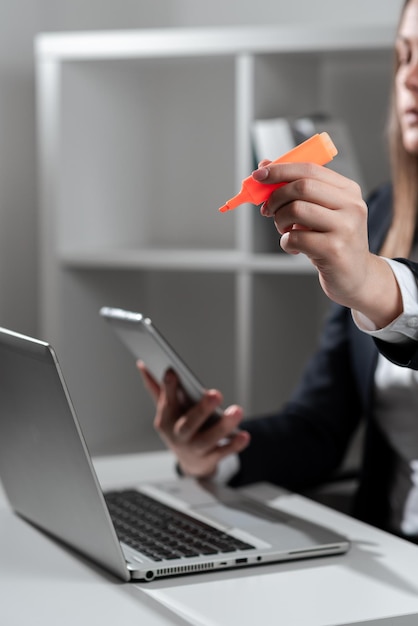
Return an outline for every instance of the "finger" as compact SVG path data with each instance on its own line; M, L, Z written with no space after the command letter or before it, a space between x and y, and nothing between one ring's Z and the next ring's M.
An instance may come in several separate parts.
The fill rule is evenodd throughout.
M161 392L161 387L159 384L146 367L144 363L139 360L136 364L138 369L140 372L144 385L153 398L155 403L157 402Z
M367 218L367 207L363 202L351 201L348 199L341 199L341 205L336 202L335 207L332 202L329 202L330 207L303 200L298 200L292 201L282 206L276 210L273 217L277 230L282 234L296 229L311 230L318 232L334 232L346 239L354 235L365 226Z
M200 431L190 440L196 452L201 458L216 451L221 441L224 443L234 438L238 432L238 427L243 417L243 411L241 407L237 405L230 405L225 411L218 421L207 430Z
M323 233L312 231L294 229L284 234L281 238L280 245L285 252L292 254L303 253L313 262L315 266L332 261L332 267L336 268L345 264L346 254L347 250L351 251L352 246L345 242L341 239L337 240L333 237L330 237L328 232Z
M246 431L240 431L232 437L228 439L227 443L218 446L215 454L217 458L217 462L226 457L232 454L237 454L244 450L249 444L251 439L250 434Z
M271 217L278 211L287 205L296 201L302 201L319 205L328 209L335 210L345 206L350 202L362 200L361 195L353 185L352 189L336 187L317 179L304 178L292 182L273 191L268 199L263 205L262 214L267 217Z
M178 393L179 381L174 371L170 369L165 372L161 389L157 404L157 413L154 421L154 425L156 429L171 439L174 425L181 415L181 410Z
M243 450L249 445L251 437L249 433L245 431L239 431L237 434L222 443L218 442L216 446L203 454L197 454L195 449L192 459L183 456L180 460L180 464L184 474L198 478L202 478L206 479L211 477L216 473L216 469L220 461L224 458L233 454L237 454Z
M178 419L175 425L174 430L175 437L181 442L188 442L198 433L208 419L220 405L222 401L222 395L216 390L207 390L201 400L190 408L182 417ZM210 435L206 435L206 440L210 439ZM202 435L202 441L204 441L205 437ZM207 434L211 429L209 428Z
M274 222L279 233L283 234L291 232L294 240L298 237L303 241L303 233L293 233L298 230L305 230L333 234L333 238L328 241L329 245L334 244L340 248L344 242L357 242L359 237L367 236L367 206L360 196L346 198L339 200L338 193L335 207L331 201L329 207L299 200L291 202L277 210L274 215ZM341 205L337 205L341 200Z
M274 222L279 233L283 234L294 229L313 230L317 232L329 232L335 228L335 212L331 213L329 209L313 203L298 200L282 207L274 213Z
M351 180L329 168L312 163L278 163L278 164L261 162L258 168L252 173L252 177L259 182L270 184L281 183L289 183L300 179L313 178L330 184L336 187L344 188Z

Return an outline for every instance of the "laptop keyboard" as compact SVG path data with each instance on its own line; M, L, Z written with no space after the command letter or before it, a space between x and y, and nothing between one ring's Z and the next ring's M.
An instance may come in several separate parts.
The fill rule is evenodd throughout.
M134 490L125 490L106 493L105 498L117 535L121 541L156 561L203 555L208 555L252 549L253 546L211 526L156 500L149 496Z

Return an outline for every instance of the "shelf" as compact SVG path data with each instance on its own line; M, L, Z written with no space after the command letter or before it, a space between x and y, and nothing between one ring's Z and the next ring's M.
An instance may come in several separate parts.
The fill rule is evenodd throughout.
M64 267L77 270L90 269L149 270L186 271L229 272L246 271L255 273L308 274L316 271L310 262L302 255L291 256L279 251L275 254L258 254L250 255L234 251L217 250L213 251L189 250L170 250L166 249L158 250L124 250L111 250L96 252L90 250L86 251L79 250L60 254L60 261Z
M103 304L146 312L206 384L221 389L226 404L240 403L248 415L274 411L286 401L314 345L329 303L318 284L316 268L302 255L286 255L280 248L274 225L249 204L222 216L216 210L240 189L241 181L254 169L251 130L254 119L307 115L321 111L344 121L352 136L367 191L386 179L388 170L381 137L386 112L395 24L320 24L39 34L35 44L38 117L40 213L40 331L56 348L93 454L155 449L159 441L152 428L153 406L139 380L130 356L97 317Z
M241 266L244 257L239 252L220 250L211 251L203 250L164 249L155 249L145 250L127 249L101 250L97 252L89 250L85 251L79 250L60 254L60 261L66 267L76 269L141 269L177 271L187 270L194 271L236 271Z
M316 52L388 49L394 40L395 28L393 24L349 25L345 26L322 23L318 24L300 25L203 28L163 29L153 29L138 31L66 33L46 34L37 36L36 47L37 59L78 60L149 58L220 55L253 54L270 54Z

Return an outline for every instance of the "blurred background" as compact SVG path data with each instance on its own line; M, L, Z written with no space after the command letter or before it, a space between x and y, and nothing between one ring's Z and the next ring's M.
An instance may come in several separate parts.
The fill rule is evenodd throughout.
M120 271L111 263L102 268L62 263L62 257L48 250L53 263L45 264L57 280L41 304L40 271L41 237L54 220L40 220L34 42L39 33L265 25L320 25L328 28L350 26L351 45L357 53L325 56L322 73L320 55L287 54L281 71L267 54L257 67L254 88L257 117L312 113L322 101L351 122L360 163L366 178L365 194L387 176L382 137L390 72L391 38L387 38L382 51L361 38L382 26L395 33L402 0L264 0L263 4L251 1L145 0L0 0L0 249L0 326L51 341L57 351L91 450L96 454L156 448L162 445L152 427L153 405L141 386L130 355L99 322L97 312L101 305L123 306L149 314L206 384L222 389L226 404L239 401L247 412L259 413L276 410L288 395L316 341L317 331L329 302L319 289L315 273L296 272L285 264L283 270L271 269L277 260L268 261L267 269L254 273L251 288L240 267L222 272L177 272L175 281L166 259L163 271ZM232 249L235 238L234 221L224 221L220 230L213 196L215 189L222 201L232 195L232 160L241 158L242 144L232 157L235 121L233 63L227 56L205 66L211 71L201 72L199 64L152 65L145 90L128 62L123 72L116 64L89 66L66 64L62 106L65 131L63 135L70 161L56 159L64 176L54 175L62 189L63 241L89 242L88 213L93 206L122 224L121 237L141 229L130 225L123 210L124 183L114 184L112 162L102 170L90 197L90 163L95 167L103 154L116 159L115 171L130 170L135 216L139 196L155 235L155 246L198 249ZM183 148L183 162L204 145L205 164L190 199L175 208L169 179L154 194L160 205L149 203L142 182L154 147L169 160L178 134L194 141ZM276 232L265 219L256 223L252 216L246 231L254 241L256 252L265 251L272 230L274 253L278 249ZM142 146L137 106L143 94L146 113L142 124L152 136L151 145ZM196 211L195 198L207 196L209 210ZM122 160L108 136L112 128ZM201 220L207 216L213 221L212 233ZM175 178L176 167L161 167ZM209 111L216 123L211 125L204 113ZM184 203L189 212L178 219ZM177 168L181 168L182 159L176 154ZM124 114L114 117L113 106ZM44 317L51 317L52 325L44 324ZM208 81L213 69L213 89ZM84 170L89 182L83 187ZM177 102L177 92L186 94ZM196 117L197 127L188 125Z
M25 333L36 334L38 329L37 272L37 175L33 44L35 35L41 32L168 27L315 22L348 23L395 23L403 0L314 0L265 0L261 3L245 0L234 2L226 0L212 0L206 3L195 0L120 0L110 2L102 0L0 0L0 275L0 324Z

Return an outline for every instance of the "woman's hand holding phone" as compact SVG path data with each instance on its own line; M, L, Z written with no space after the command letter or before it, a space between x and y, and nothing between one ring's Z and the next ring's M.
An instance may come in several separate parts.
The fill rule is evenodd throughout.
M167 370L160 385L151 374L141 360L137 364L145 386L151 395L156 405L156 412L154 420L154 427L166 445L177 457L181 470L185 475L197 478L208 478L214 475L220 460L231 454L238 453L248 445L250 440L249 432L236 430L243 417L242 408L237 405L231 405L226 409L218 420L207 428L204 427L206 421L222 403L222 394L216 390L206 390L200 401L190 406L189 402L185 400L178 378L173 370Z

